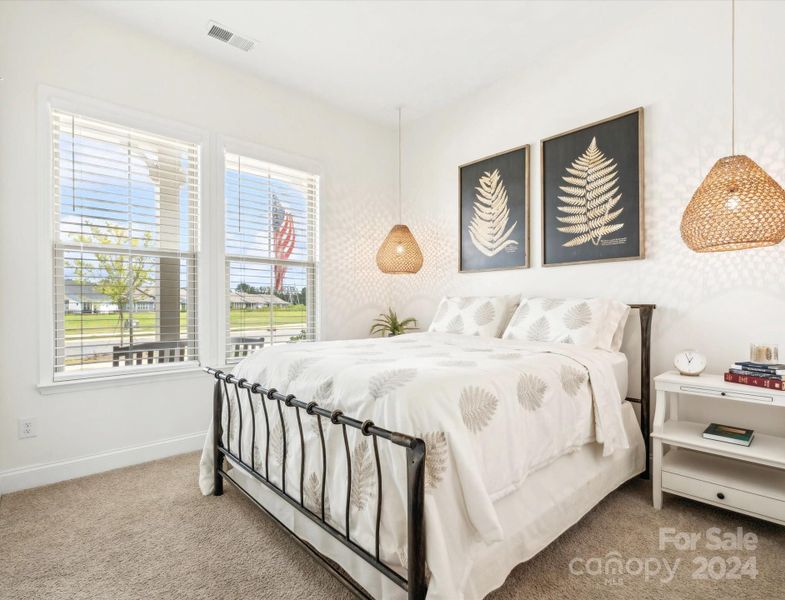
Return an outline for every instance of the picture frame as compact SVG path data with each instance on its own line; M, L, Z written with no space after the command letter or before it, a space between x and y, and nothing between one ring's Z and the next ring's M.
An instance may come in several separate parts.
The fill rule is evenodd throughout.
M459 227L459 272L464 273L528 268L530 264L530 145L526 144L496 153L459 166L458 197Z
M645 259L644 145L644 109L640 107L541 140L541 246L543 267L547 267L628 260ZM595 192L594 205L588 208L585 169L595 170ZM595 215L586 215L587 210Z

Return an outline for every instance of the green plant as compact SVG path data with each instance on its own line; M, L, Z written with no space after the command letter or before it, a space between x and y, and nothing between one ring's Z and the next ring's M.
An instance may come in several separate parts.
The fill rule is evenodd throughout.
M380 335L394 336L402 334L415 328L417 324L416 319L412 318L408 318L400 320L395 312L389 307L388 312L381 314L374 320L370 330L370 335L382 334Z
M290 336L290 342L294 342L306 340L307 338L307 334L305 329L301 329L300 333L296 335L292 336Z

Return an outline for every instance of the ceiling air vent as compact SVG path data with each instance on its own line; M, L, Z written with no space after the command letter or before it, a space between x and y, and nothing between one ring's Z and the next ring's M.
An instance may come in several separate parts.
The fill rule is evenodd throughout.
M215 22L210 21L207 33L208 36L229 44L242 50L247 52L254 48L256 42L248 38L243 37L236 34Z

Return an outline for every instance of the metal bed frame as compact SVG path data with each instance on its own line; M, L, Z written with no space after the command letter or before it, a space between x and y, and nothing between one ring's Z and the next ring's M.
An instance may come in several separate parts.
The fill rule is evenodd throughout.
M424 600L428 588L425 557L424 488L426 445L422 439L379 427L369 420L361 421L345 415L340 410L330 411L313 402L303 402L291 394L286 395L273 388L266 389L260 385L207 366L205 371L215 378L213 404L214 496L223 495L224 481L228 481L283 529L302 547L357 596L371 599L369 594L337 565L290 529L277 518L224 469L224 459L230 459L235 466L270 490L401 588L406 591L410 600ZM379 438L406 450L407 480L407 579L380 561L380 530L383 482L378 443ZM363 435L371 437L377 483L374 546L373 551L367 550L350 538L350 508L352 465L347 428L359 429ZM341 531L328 522L325 513L325 494L328 465L341 459L327 454L324 432L325 418L327 424L341 427L347 468L347 494L344 516L345 531ZM646 466L642 478L649 479L650 364L651 324L655 304L631 304L630 308L639 310L641 337L641 399L625 398L640 405L640 423L646 451ZM320 510L316 513L306 506L304 499L305 449L302 412L309 418L316 418L321 447L322 469ZM298 427L300 448L299 481L299 497L288 494L286 488L287 429L284 424L284 407L294 411ZM276 405L282 433L281 486L269 478L270 422L274 417L272 408L268 409L265 399ZM261 397L262 412L266 426L264 465L256 465L253 449L256 439L256 416L253 407L253 395ZM224 446L222 417L224 400L236 402L238 425L237 447L232 450L229 434ZM242 396L246 396L250 417L252 447L250 460L243 459L242 446L244 421ZM231 431L231 412L227 403L227 429Z

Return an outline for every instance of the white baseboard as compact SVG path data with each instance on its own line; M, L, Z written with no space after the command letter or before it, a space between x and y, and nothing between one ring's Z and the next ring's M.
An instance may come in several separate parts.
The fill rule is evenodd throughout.
M21 467L0 472L0 494L4 494L85 476L189 452L200 450L204 444L206 431L161 440L143 445L117 449L93 455L67 460Z

